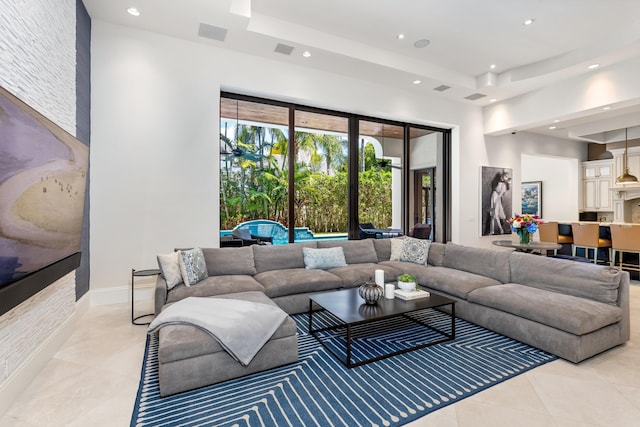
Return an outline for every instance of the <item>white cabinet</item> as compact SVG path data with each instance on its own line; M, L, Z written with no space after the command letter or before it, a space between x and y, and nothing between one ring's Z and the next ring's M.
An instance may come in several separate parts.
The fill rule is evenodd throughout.
M600 160L596 161L582 162L583 182L583 211L613 211L613 201L612 192L610 188L613 184L613 160Z

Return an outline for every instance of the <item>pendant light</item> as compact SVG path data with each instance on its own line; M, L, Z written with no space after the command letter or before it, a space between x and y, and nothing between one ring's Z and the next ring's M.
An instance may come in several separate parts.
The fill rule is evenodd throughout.
M635 176L630 174L628 166L627 151L628 151L627 128L625 128L625 150L623 156L623 171L625 172L616 179L616 183L621 184L627 184L638 183L638 178Z

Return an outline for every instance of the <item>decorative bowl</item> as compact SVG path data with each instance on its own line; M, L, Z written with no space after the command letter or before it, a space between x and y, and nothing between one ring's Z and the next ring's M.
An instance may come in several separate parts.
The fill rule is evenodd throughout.
M398 281L398 286L401 290L409 292L414 291L416 287L416 283L414 282L406 282Z

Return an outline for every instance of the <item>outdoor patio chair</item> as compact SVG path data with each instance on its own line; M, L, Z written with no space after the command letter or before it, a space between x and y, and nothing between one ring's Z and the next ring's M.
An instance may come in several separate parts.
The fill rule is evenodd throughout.
M243 246L248 246L256 244L263 245L272 244L272 237L268 236L258 236L251 233L249 229L234 229L233 232L233 236L242 240L243 242Z
M375 228L375 226L371 223L363 223L359 224L359 231L360 231L359 235L360 239L375 238L380 238L380 230Z

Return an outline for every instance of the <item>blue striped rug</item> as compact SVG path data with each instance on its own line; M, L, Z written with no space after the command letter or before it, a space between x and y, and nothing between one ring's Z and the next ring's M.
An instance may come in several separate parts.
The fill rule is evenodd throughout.
M456 319L456 336L454 340L354 368L348 369L307 333L308 319L306 314L292 316L298 325L299 362L293 364L207 387L163 398L159 396L157 355L158 345L156 336L148 336L139 388L130 426L400 426L550 361L555 360L555 356L487 330L460 319ZM399 319L393 322L388 321L373 334L362 331L358 332L353 354L356 359L370 357L380 350L397 350L402 344L424 341L427 328ZM451 323L449 316L434 310L428 310L420 316L442 330L448 331ZM344 331L322 333L334 351L344 351ZM335 320L325 312L320 312L317 321L329 325Z

